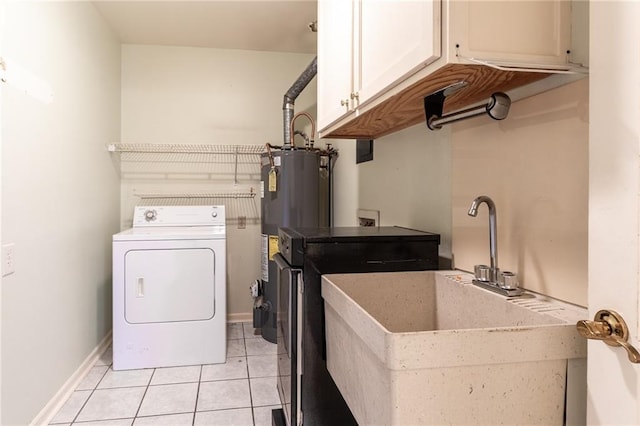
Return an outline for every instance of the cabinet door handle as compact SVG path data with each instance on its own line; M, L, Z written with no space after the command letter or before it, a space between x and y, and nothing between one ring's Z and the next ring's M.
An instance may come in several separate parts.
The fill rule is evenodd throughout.
M358 99L359 97L359 92L353 92L350 94L350 98L353 99Z
M349 104L349 99L344 99L340 101L341 106L347 106L348 108Z

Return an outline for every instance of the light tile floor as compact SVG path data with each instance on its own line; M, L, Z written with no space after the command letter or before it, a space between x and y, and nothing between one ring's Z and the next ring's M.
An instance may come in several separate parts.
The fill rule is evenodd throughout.
M255 335L250 323L230 323L227 327L227 363L218 364L120 371L112 371L112 352L109 348L95 364L60 410L51 421L50 425L98 425L107 426L170 425L174 426L191 425L231 425L254 426L271 425L271 409L281 408L276 386L276 346Z

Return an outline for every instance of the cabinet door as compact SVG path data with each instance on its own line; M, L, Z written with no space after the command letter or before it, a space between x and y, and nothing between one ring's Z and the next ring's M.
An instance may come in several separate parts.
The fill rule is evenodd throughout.
M479 59L500 64L520 63L532 66L539 65L564 65L567 61L567 52L571 47L571 2L566 0L506 1L458 1L450 1L450 48L455 50L458 45L458 52L462 57ZM457 53L452 49L452 56Z
M353 22L353 2L349 0L318 0L318 49L317 114L318 128L321 130L350 112L350 94L352 90Z
M360 0L360 21L359 42L357 48L359 52L360 62L355 74L356 88L359 103L363 104L440 57L441 49L441 25L440 0Z

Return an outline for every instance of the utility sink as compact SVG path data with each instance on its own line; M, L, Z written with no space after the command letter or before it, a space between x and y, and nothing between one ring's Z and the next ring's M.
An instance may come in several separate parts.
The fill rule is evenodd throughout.
M586 341L578 335L574 324L587 315L584 309L529 293L516 298L508 298L474 286L471 275L454 271L403 272L324 275L322 282L322 295L324 299L328 369L357 421L362 425L517 424L563 425L567 403L568 373L576 361L582 366L586 357Z

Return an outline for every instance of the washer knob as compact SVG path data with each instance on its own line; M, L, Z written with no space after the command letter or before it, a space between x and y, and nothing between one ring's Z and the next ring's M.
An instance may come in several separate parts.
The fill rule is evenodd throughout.
M157 214L156 210L146 210L144 214L145 218L146 221L148 222L156 220L157 216Z

